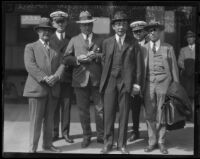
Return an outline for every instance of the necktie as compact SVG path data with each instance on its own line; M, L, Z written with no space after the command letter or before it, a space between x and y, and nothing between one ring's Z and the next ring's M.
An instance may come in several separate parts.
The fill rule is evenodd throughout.
M48 44L46 43L44 43L44 46L47 51L48 58L49 56L50 58L50 49Z
M88 47L89 47L89 38L88 40L89 35L86 35L86 37L85 42Z
M119 38L119 43L118 41L119 50L123 49L122 48L122 41L120 36Z
M155 55L156 52L156 43L154 41L153 44L152 50Z
M61 42L63 39L64 41L64 36L61 32L60 37Z

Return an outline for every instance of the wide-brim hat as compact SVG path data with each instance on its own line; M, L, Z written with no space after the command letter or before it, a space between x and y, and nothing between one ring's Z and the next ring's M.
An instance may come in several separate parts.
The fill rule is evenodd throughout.
M51 20L57 21L61 20L68 19L69 15L65 12L61 11L54 11L56 12L52 12L50 15L50 17L53 19Z
M160 30L164 30L165 26L164 28L164 25L160 24L160 22L156 21L150 21L147 25L146 27L145 25L145 30L148 30L152 28L159 28Z
M47 28L53 31L57 30L55 29L57 28L52 27L50 19L48 18L43 17L43 19L42 17L39 21L39 24L33 28L35 31L36 31L41 28L46 28L47 30Z
M79 21L76 21L76 23L84 24L87 23L92 23L97 20L95 19L93 19L93 18L89 12L87 11L82 11L79 16Z
M143 30L144 30L145 26L147 26L147 23L144 21L135 21L131 23L130 26L132 29L132 31Z
M188 31L187 32L185 36L185 38L194 37L195 37L195 34L191 31L190 30Z
M128 18L127 14L122 11L117 11L114 15L114 16L111 21L111 24L113 24L117 21L125 21L129 22L130 19Z

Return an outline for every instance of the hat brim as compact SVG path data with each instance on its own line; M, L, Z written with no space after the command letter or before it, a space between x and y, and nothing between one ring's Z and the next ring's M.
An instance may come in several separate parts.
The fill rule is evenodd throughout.
M128 19L113 19L111 20L111 24L113 24L118 21L125 21L129 22L131 20L127 18Z
M92 19L90 20L84 20L76 21L76 23L80 23L83 24L88 23L92 23L98 19Z
M53 20L54 21L69 19L66 17L54 17L52 18Z
M42 28L46 29L49 29L53 31L53 32L57 29L53 27L43 26L36 26L32 29L37 32L38 29L44 29Z
M152 28L159 28L160 30L164 30L165 29L164 25L147 25L145 28L145 30L148 30Z

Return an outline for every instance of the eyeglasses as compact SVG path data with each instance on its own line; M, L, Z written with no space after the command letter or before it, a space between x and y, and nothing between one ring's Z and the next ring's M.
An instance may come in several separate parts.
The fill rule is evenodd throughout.
M160 29L156 28L151 28L153 29L149 29L149 32L158 31Z
M137 30L132 32L135 34L139 34L142 33L142 30Z

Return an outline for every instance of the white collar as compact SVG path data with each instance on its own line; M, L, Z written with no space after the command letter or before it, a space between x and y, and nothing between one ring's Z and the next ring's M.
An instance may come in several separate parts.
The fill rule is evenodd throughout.
M155 42L156 51L158 51L158 50L160 46L160 42L161 44L160 39ZM154 42L150 41L150 46L152 50L153 46Z
M119 38L121 38L122 45L123 45L126 35L125 33L122 37L119 37L116 33L115 35L116 41L119 42Z
M94 33L90 33L88 37L89 42L92 38L93 34ZM86 40L87 36L86 34L82 33L84 39Z
M143 39L143 40L138 42L142 47L145 43L145 39Z
M39 39L41 43L45 46L46 45L44 41L41 39ZM47 42L48 47L49 46L49 42Z
M62 32L62 33L56 31L56 34L59 40L61 39L61 33L63 35L63 38L65 38L65 32Z
M191 44L193 45L188 45L189 48L193 50L195 49L195 44Z

